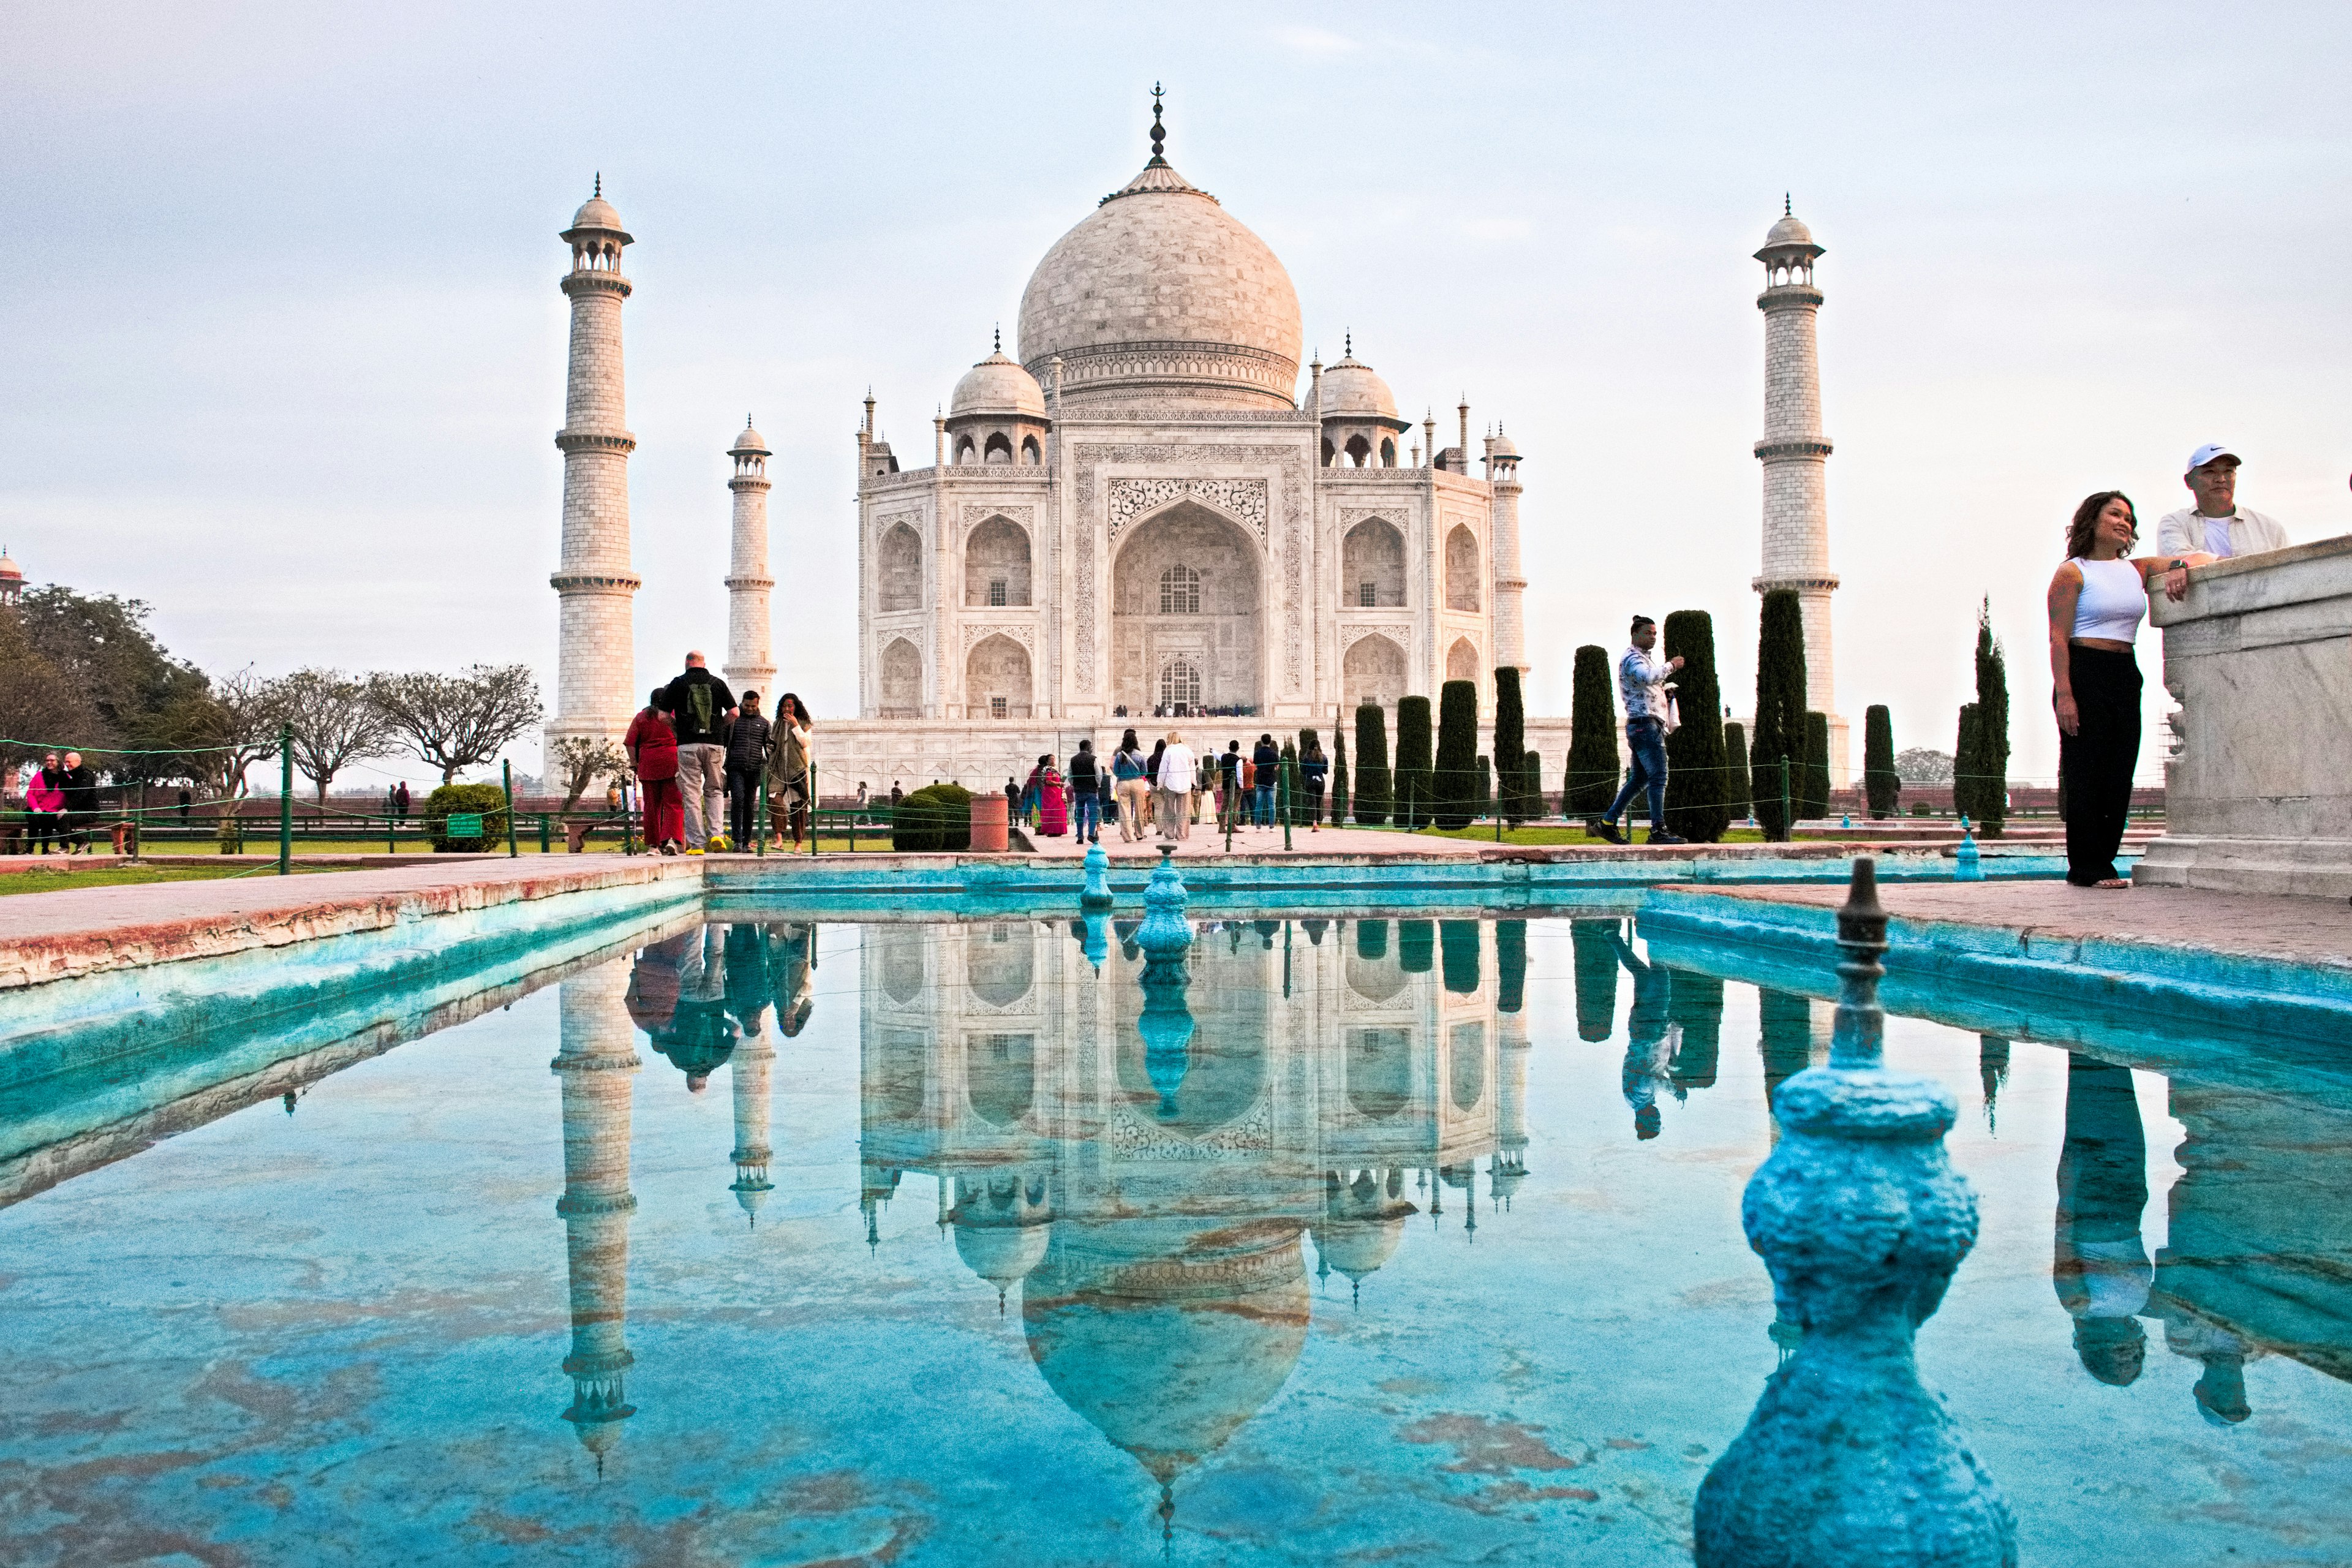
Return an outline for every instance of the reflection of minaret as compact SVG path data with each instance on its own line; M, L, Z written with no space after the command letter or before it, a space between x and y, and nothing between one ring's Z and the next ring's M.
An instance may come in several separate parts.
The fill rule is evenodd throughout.
M746 1025L746 1034L730 1057L736 1145L730 1154L737 1173L730 1188L755 1226L757 1211L772 1187L768 1172L771 1152L768 1142L771 1108L771 1072L776 1054L757 1017Z
M566 1185L556 1207L566 1226L572 1331L571 1351L562 1369L573 1379L573 1401L563 1415L603 1471L605 1456L620 1439L620 1423L635 1413L626 1401L624 1373L634 1360L625 1342L628 1227L636 1202L629 1188L632 1076L640 1065L624 998L628 971L615 962L561 982L561 1047L551 1067L561 1080Z
M1496 1090L1497 1151L1489 1166L1493 1199L1506 1207L1527 1176L1525 1152L1528 1142L1525 1121L1526 1076L1529 1047L1523 1005L1526 957L1525 921L1498 921L1496 927L1498 975L1497 1015L1499 1068Z

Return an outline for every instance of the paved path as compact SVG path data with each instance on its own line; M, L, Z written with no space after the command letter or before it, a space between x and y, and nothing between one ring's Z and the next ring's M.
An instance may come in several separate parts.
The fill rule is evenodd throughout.
M2300 962L2352 963L2352 909L2330 900L2238 894L2202 889L2141 887L2107 890L2077 888L2060 881L1990 881L1979 883L1881 884L1880 899L1897 919L2003 928L2061 940L2106 940ZM1697 891L1775 902L1834 907L1847 897L1843 886L1818 884L1711 886Z

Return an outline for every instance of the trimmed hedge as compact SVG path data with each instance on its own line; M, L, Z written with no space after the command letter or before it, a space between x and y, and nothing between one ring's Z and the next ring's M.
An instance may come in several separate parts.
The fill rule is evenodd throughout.
M939 784L925 786L905 795L892 813L893 849L899 852L958 852L969 850L971 840L970 805L972 793L955 784Z
M425 801L424 816L426 834L436 852L478 853L504 848L507 837L507 800L502 787L494 784L445 784L433 790ZM453 815L479 814L483 819L483 832L480 837L451 837L446 831L446 819Z

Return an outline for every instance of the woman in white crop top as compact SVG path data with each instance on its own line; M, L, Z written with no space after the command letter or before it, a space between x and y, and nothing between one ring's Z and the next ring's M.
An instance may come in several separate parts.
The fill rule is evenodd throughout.
M2127 553L2137 536L2136 511L2121 491L2094 493L2078 507L2068 531L2068 558L2054 574L2047 596L2054 712L2060 731L2060 772L2065 804L2070 884L2107 889L2128 888L2114 864L2126 819L2140 741L2141 678L2132 651L2151 582L2161 580L2169 597L2178 600L2187 593L2187 568L2210 563L2211 555L2131 557Z

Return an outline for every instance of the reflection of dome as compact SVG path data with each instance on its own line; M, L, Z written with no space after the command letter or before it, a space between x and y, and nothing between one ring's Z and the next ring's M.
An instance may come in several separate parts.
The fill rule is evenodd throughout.
M1298 300L1286 269L1264 241L1156 155L1141 173L1057 241L1034 269L1023 296L1019 326L1019 356L1033 374L1062 356L1064 397L1179 395L1214 404L1293 406L1302 335Z
M1030 1278L1023 1310L1032 1356L1057 1397L1136 1459L1166 1489L1181 1472L1218 1448L1278 1392L1303 1349L1310 1310L1296 1224L1265 1220L1171 1237L1157 1222L1099 1227L1056 1226L1060 1246ZM1119 1243L1148 1238L1132 1256Z
M1385 381L1370 367L1355 360L1351 354L1324 371L1320 389L1320 414L1325 418L1351 417L1395 420L1397 416L1394 398Z
M949 405L949 417L971 415L994 415L1044 420L1048 416L1039 382L1017 363L998 352L975 364L957 384Z
M1383 1267L1394 1253L1402 1237L1406 1215L1416 1211L1409 1203L1397 1214L1380 1219L1332 1219L1312 1229L1319 1262L1360 1285L1363 1279Z
M1045 1256L1050 1233L1045 1225L980 1226L954 1224L955 1245L960 1258L973 1273L997 1286L1001 1294L1027 1277Z

